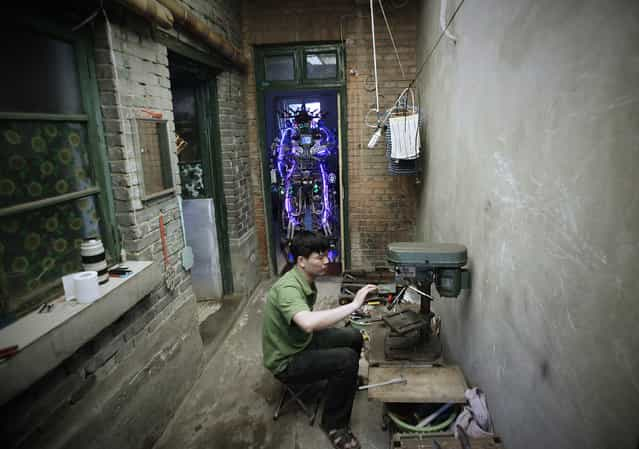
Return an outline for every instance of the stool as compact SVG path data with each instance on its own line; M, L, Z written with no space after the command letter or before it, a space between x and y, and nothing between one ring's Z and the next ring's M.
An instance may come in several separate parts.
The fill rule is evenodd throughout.
M288 384L282 382L282 394L278 405L273 416L274 421L278 419L283 408L290 403L295 403L304 413L309 419L309 424L313 426L325 388L325 384L308 400L306 404L302 401L302 395L308 392L312 393L314 387L317 387L318 383L306 384ZM311 403L314 401L314 405ZM310 407L308 404L310 402Z

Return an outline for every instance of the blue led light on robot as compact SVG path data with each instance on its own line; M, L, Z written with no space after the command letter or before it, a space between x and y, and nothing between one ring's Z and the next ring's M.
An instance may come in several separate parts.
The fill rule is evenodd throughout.
M328 215L330 211L330 207L328 197L328 188L326 176L326 171L324 167L324 163L320 163L320 168L322 176L323 201L324 205L322 217L322 223L323 225L327 224L328 220Z
M290 224L297 225L298 223L296 219L292 210L290 191L291 191L291 178L294 171L297 165L294 159L290 168L287 174L285 184L285 210L287 214Z

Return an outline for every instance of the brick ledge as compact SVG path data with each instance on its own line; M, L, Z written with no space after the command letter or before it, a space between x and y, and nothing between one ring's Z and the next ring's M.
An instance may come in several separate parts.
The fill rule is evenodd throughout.
M130 261L126 264L134 273L125 279L112 278L104 285L100 286L102 296L92 304L80 304L75 301L57 302L50 313L42 313L32 312L14 323L0 330L0 347L19 345L19 351L15 356L0 364L0 405L5 403L27 388L71 355L117 319L156 287L163 280L158 264L147 261Z

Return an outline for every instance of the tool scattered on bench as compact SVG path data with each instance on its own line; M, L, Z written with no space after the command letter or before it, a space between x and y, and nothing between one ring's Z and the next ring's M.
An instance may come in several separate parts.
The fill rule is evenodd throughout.
M54 306L54 303L45 303L40 306L37 313L47 313L51 312Z
M3 362L10 358L14 356L18 353L19 349L18 345L14 345L3 348L0 349L0 362Z
M395 384L406 384L407 380L402 376L383 382L373 384L365 385L359 387L358 390L364 390Z

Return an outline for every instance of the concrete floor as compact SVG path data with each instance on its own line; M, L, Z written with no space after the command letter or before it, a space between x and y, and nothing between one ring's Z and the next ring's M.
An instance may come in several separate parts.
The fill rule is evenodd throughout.
M280 392L279 384L262 365L261 348L261 333L262 309L270 282L263 282L255 291L223 340L215 339L208 345L219 345L207 363L200 378L185 399L154 449L188 449L211 448L220 449L247 448L310 449L331 448L330 443L316 423L312 428L307 419L301 412L288 409L276 422L272 418ZM388 447L388 435L381 430L381 404L367 399L366 393L358 393L355 401L351 424L363 447L373 449L384 449ZM324 278L318 282L318 298L316 310L335 306L339 285L339 278ZM206 351L213 352L209 346Z

